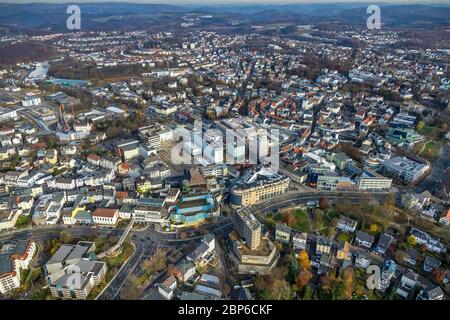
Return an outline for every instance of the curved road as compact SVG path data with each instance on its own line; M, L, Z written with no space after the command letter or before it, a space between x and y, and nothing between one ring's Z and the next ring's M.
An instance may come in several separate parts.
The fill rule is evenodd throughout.
M298 205L307 203L309 201L318 200L322 197L325 197L333 203L339 203L346 202L357 203L362 201L375 200L381 202L390 192L369 193L363 192L347 192L321 191L319 192L291 192L279 197L275 200L271 199L257 205L251 206L248 209L255 215L262 213L266 213L272 210L276 210L282 208L293 205Z
M441 150L436 160L432 165L432 171L424 180L420 182L415 191L418 193L428 190L432 193L436 193L439 183L450 176L449 170L450 164L450 144L446 144ZM449 192L449 190L446 191Z

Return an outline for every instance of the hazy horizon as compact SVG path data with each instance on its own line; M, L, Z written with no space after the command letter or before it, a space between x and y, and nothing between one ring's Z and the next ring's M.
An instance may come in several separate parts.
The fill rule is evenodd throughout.
M348 3L370 3L377 4L375 3L394 4L450 4L450 0L383 0L372 1L356 0L279 0L281 1L273 0L193 0L77 0L79 1L68 0L0 0L0 3L5 4L16 4L39 3L63 4L66 3L106 3L111 2L144 4L187 5L255 5L259 4L264 5L274 5L297 4L316 4L339 3L343 4Z

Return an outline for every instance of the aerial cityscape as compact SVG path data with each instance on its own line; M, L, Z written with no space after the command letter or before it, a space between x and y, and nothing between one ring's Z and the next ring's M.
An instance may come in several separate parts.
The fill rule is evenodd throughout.
M368 3L335 1L236 3L232 1L191 4L180 0L173 3L88 2L0 3L0 300L448 300L450 293L450 49L450 1Z

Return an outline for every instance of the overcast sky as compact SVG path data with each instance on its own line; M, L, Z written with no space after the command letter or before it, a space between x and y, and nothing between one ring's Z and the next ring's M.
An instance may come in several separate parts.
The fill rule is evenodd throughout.
M276 4L299 3L347 3L351 2L374 3L420 3L424 4L428 3L443 3L450 4L450 0L376 0L372 1L356 0L0 0L0 3L28 3L32 2L49 3L65 3L70 2L75 3L98 2L123 2L146 3L183 4L259 4Z

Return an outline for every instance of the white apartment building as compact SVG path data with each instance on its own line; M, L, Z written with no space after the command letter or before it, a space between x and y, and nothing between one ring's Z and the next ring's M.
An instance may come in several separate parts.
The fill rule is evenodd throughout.
M30 261L31 261L36 250L36 245L35 241L31 240L19 240L12 250L4 253L0 253L0 293L4 294L11 290L15 289L20 287L20 270L24 269L28 269Z
M408 184L414 183L424 176L425 173L429 170L430 166L427 164L417 162L408 158L398 156L391 159L386 160L382 163L382 167L385 173L389 174Z
M357 180L358 190L363 191L382 191L389 190L392 184L392 179L390 178L384 177L372 171L365 171Z
M106 225L116 225L119 217L119 210L114 208L97 208L92 214L93 221L95 224Z

